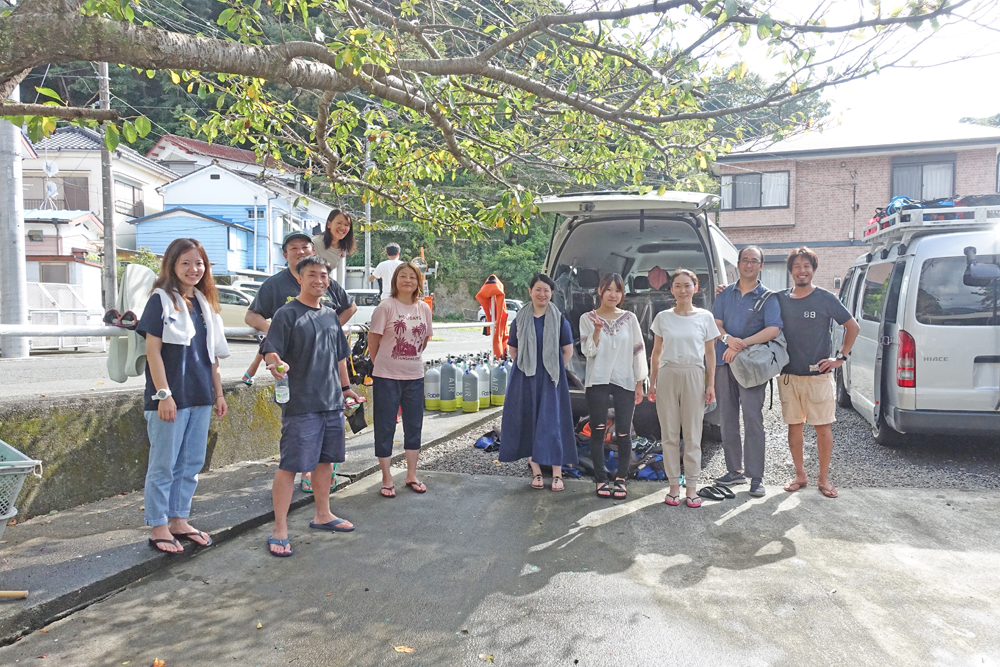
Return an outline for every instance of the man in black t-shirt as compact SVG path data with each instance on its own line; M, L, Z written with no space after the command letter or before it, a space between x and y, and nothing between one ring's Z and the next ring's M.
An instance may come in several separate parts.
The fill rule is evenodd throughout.
M789 360L778 379L783 420L788 426L788 441L796 472L795 477L784 486L785 490L791 492L806 486L808 481L803 462L803 425L808 421L816 430L819 464L818 488L828 498L837 498L837 491L829 479L829 468L833 445L831 424L835 421L835 391L832 371L842 365L847 358L861 327L834 294L811 283L818 264L818 256L807 247L799 247L788 256L786 264L796 286L778 295ZM844 326L846 330L843 346L832 359L832 320Z
M347 380L348 344L335 312L320 301L330 285L330 264L322 257L311 255L301 260L296 267L301 279L301 290L298 296L275 312L264 345L269 370L276 379L288 379L289 400L281 405L282 427L279 468L276 472L272 489L276 527L267 543L271 554L280 557L290 556L292 552L288 539L287 519L296 473L316 472L312 479L316 513L310 527L319 530L346 532L354 530L353 524L332 514L329 505L332 464L345 461L344 395L357 399Z
M254 298L245 317L246 324L267 334L270 325L268 321L279 308L297 297L300 292L299 278L294 268L302 259L315 253L311 238L304 233L292 231L283 238L282 252L288 263L288 267L264 281ZM336 311L340 322L343 326L357 310L357 306L352 303L344 288L331 278L329 287L323 297L325 303Z

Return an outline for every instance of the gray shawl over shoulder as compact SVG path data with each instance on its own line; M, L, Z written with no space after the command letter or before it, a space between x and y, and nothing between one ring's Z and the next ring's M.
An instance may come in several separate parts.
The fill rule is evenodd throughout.
M518 342L516 364L529 378L535 376L537 365L537 344L533 310L529 303L519 311L515 318L517 336ZM542 351L542 364L555 385L559 383L560 375L559 355L562 353L559 344L562 321L562 317L558 308L550 302L544 316Z

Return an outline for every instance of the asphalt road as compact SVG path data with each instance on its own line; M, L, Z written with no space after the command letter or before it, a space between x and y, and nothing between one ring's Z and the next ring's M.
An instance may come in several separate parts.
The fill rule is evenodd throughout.
M27 359L0 359L0 400L43 395L49 397L112 391L142 387L145 379L133 378L122 384L111 381L107 373L107 352L83 351L78 353L66 352L37 352ZM443 358L449 355L474 354L488 350L490 338L482 335L482 329L439 330L435 335L424 354L425 360ZM258 345L248 339L230 339L231 356L220 363L223 380L236 380L241 378L256 354Z
M836 501L823 498L814 488L751 500L741 491L737 498L692 509L662 505L662 488L618 504L593 498L590 482L568 482L566 492L531 491L523 479L424 472L429 493L382 500L375 475L334 495L333 510L358 524L355 533L333 534L308 530L312 509L296 511L291 518L294 557L279 560L266 554L267 526L196 555L0 650L0 664L149 665L159 658L168 666L271 665L537 665L598 666L725 665L997 665L1000 661L1000 597L997 492L951 492L947 496L927 490L846 489Z

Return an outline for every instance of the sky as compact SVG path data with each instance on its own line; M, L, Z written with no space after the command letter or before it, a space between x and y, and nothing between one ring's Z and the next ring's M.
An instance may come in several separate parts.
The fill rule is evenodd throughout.
M826 93L826 98L832 102L832 116L852 124L859 122L898 123L917 127L935 124L956 123L963 117L986 117L1000 114L1000 33L982 28L945 26L937 34L925 33L928 37L912 55L920 69L884 69L877 75L837 87ZM935 67L926 67L971 54L980 56Z

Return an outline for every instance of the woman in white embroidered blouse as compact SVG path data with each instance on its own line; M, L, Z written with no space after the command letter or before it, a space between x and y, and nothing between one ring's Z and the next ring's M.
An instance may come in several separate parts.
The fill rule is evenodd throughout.
M635 406L643 401L643 383L649 375L642 332L635 314L619 308L625 292L623 278L617 274L609 274L602 279L598 287L599 307L580 317L580 337L582 350L587 359L585 386L589 412L591 437L590 445L598 497L620 500L627 498L626 480L631 456L631 425ZM615 474L613 489L609 487L607 473L604 464L604 448L608 410L614 404L616 441L618 446L618 466Z

